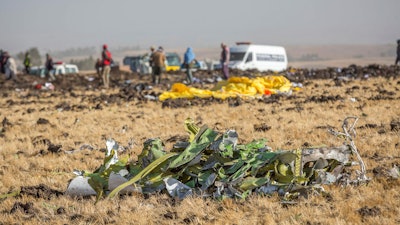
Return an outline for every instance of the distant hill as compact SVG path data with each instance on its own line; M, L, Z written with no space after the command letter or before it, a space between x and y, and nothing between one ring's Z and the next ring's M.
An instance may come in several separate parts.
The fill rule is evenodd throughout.
M327 45L305 46L286 46L290 66L295 67L313 68L334 67L344 67L353 64L359 65L380 64L388 65L393 64L396 56L396 45L385 44L387 45Z

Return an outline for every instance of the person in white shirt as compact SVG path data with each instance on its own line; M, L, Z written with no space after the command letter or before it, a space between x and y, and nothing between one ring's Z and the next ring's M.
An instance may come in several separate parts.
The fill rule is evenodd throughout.
M6 57L5 70L6 80L16 80L17 68L15 61L8 53L9 52L5 52L4 55L5 59Z

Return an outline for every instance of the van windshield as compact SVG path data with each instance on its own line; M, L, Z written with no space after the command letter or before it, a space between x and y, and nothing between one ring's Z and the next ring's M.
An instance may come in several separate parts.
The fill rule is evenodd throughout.
M244 52L231 52L230 55L230 61L243 61L244 57L246 53Z
M180 59L178 55L172 54L171 55L167 55L166 58L167 62L169 66L180 66L181 62L180 64Z

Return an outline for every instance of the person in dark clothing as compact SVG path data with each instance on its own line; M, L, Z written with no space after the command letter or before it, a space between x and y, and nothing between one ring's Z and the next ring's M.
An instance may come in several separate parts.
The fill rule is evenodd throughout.
M0 50L0 73L6 74L5 73L5 65L6 59L4 53L6 53L2 50Z
M150 71L150 75L151 73L153 77L154 75L154 66L153 59L153 55L155 51L155 47L153 46L150 47L149 61Z
M224 79L228 79L229 77L229 67L230 54L229 49L226 44L222 43L221 42L221 46L222 50L220 59L222 72L223 74Z
M52 57L48 54L46 54L46 60L45 65L46 71L46 75L49 79L50 80L55 80L55 77L53 73L54 66Z
M396 66L400 61L400 39L398 40L397 41L397 55L395 63Z
M95 68L96 72L100 79L102 79L102 62L100 58L97 58L97 60L95 64Z

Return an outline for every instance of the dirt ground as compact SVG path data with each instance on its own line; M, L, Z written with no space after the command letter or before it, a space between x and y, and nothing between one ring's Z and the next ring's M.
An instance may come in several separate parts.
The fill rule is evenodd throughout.
M157 86L151 85L151 77L125 72L113 72L111 89L103 89L100 80L93 74L60 76L50 86L45 79L21 74L16 81L5 81L3 75L0 79L0 142L0 224L316 224L400 224L400 209L399 178L395 178L392 171L400 166L400 69L394 66L374 65L362 67L354 65L339 70L332 68L317 70L299 70L282 72L293 82L302 84L302 89L289 95L274 95L256 99L231 98L226 100L210 99L185 99L157 101L157 96L168 90L174 82L182 82L186 78L183 72L172 72L164 75L162 84ZM136 159L147 139L158 137L164 142L167 152L176 141L189 138L183 125L185 119L191 117L200 125L206 125L221 132L231 129L238 131L240 143L247 143L255 139L266 138L270 147L275 150L300 148L306 146L339 146L343 141L327 132L328 128L340 129L346 116L355 116L360 119L356 125L357 136L355 142L367 167L368 184L359 186L323 186L330 195L313 195L298 200L293 204L283 204L278 196L252 196L245 200L232 199L218 200L191 197L179 202L164 193L153 195L134 194L109 200L104 199L95 204L95 197L83 198L74 198L64 195L69 181L74 178L73 169L93 171L103 162L105 145L107 138L114 138L125 150L122 154L128 154L132 160ZM200 81L192 85L199 88L211 88L220 77L219 71L198 71L193 74ZM268 73L231 71L231 76L264 76Z

